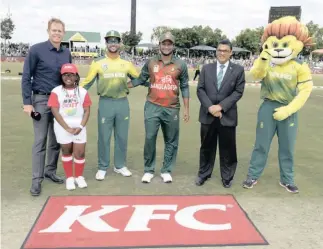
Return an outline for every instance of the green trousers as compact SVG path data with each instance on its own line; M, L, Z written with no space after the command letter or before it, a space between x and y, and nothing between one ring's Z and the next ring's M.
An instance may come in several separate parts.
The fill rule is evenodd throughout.
M125 166L126 161L128 138L129 120L130 118L129 103L127 98L116 99L104 97L100 97L99 101L98 116L98 168L101 170L107 170L110 165L110 145L112 132L114 129L114 166L119 169Z
M279 149L278 153L280 172L280 182L287 184L294 184L294 151L296 139L298 123L297 113L294 114L282 121L276 121L273 117L274 109L283 106L280 102L265 100L262 104L258 112L258 117L256 133L256 140L249 167L248 176L253 179L258 179L261 175L266 165L267 159L273 137L277 132Z
M145 104L144 112L145 124L145 134L144 157L145 173L154 173L155 169L156 157L156 143L158 132L160 126L162 131L165 145L164 152L164 157L163 166L160 173L171 173L172 170L176 163L177 151L178 151L179 131L179 109L175 108L168 108L157 105L147 101Z

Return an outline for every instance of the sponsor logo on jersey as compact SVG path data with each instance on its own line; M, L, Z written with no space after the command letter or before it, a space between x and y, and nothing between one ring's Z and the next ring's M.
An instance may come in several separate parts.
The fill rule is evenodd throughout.
M121 72L118 72L114 73L106 73L104 74L104 78L122 78L126 77L126 74Z
M101 66L104 71L106 71L108 69L108 65L106 64L102 64Z

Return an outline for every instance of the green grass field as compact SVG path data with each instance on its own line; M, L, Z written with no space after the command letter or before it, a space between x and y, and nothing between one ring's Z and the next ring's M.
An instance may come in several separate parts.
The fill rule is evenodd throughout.
M13 63L7 62L2 64L2 71L4 71L6 69L10 69L12 73L8 74L3 74L6 76L18 76L18 72L22 72L23 67L23 63ZM312 74L314 85L317 86L323 86L323 74L314 74L313 76ZM78 66L80 72L80 76L85 78L88 71L88 65L78 65ZM251 83L253 80L249 72L246 72L246 82ZM194 77L195 71L191 69L189 69L189 78L191 81Z
M292 248L297 249L323 248L322 233L323 207L322 180L323 170L322 163L323 133L322 125L323 121L323 90L314 90L305 107L300 111L299 120L299 134L297 140L295 160L295 178L300 190L300 194L292 195L279 186L279 170L277 156L277 138L273 140L267 167L258 184L251 190L242 189L241 184L246 175L255 137L256 114L260 103L259 96L259 88L247 87L245 93L239 104L239 125L237 131L238 166L233 186L229 189L224 189L221 184L217 159L213 176L203 187L195 187L194 180L198 169L199 147L200 146L198 117L199 103L196 96L196 88L192 86L190 108L191 119L189 123L181 123L180 142L177 164L173 174L174 182L170 184L164 184L158 177L149 185L142 184L144 135L143 108L145 100L146 89L139 87L131 90L129 97L131 108L131 117L127 166L132 170L133 174L132 178L125 178L114 173L110 168L108 172L108 177L104 182L99 182L94 179L97 168L97 108L98 98L93 87L90 91L93 102L92 112L88 125L88 143L86 151L86 165L85 174L88 184L87 189L68 192L63 185L57 185L46 180L43 183L43 190L41 196L35 198L30 196L29 191L31 183L31 148L33 141L33 133L31 119L24 114L21 108L21 99L20 80L3 80L1 84L2 114L2 171L2 248L9 249L16 249L20 247L48 196L53 195L178 195L212 194L233 194L268 241L270 246L238 247L259 249L263 248L278 249ZM163 153L163 141L161 131L158 138L157 157L157 173L162 163ZM61 163L59 163L58 175L63 175ZM231 249L237 247L225 247ZM84 75L83 69L80 74Z

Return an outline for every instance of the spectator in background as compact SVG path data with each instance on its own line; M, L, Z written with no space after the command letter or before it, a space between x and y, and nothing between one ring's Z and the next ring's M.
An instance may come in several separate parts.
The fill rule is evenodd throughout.
M201 75L200 74L200 70L201 66L199 62L196 67L195 75L193 80L195 81L197 76Z

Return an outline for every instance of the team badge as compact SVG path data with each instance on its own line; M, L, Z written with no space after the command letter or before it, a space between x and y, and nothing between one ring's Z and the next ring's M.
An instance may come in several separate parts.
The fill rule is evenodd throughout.
M154 70L153 68L154 73L155 73L159 72L159 65L154 65Z
M108 65L106 64L102 64L102 66L101 66L104 71L106 71L108 69Z

